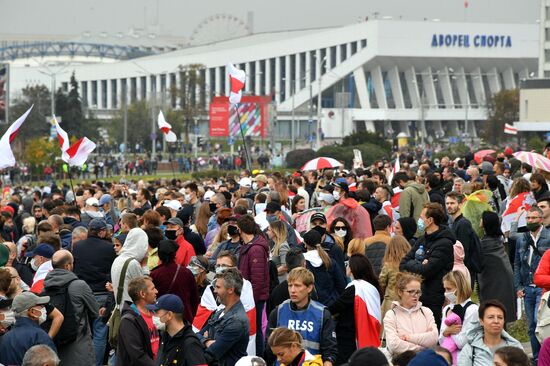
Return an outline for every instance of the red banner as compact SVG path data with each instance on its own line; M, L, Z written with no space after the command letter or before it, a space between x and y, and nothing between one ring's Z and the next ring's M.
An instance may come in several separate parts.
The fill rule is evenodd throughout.
M229 99L225 96L219 97L213 97L210 106L210 136L222 137L235 136L240 134L239 128L243 129L242 130L245 136L256 137L266 137L268 133L268 106L271 101L271 97L267 96L243 96L241 101L238 105L239 112L241 119L240 128L237 115L235 108L230 108Z

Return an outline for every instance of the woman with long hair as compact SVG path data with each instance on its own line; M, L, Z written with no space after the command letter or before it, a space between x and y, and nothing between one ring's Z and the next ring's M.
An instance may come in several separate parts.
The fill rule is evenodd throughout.
M428 308L423 306L419 299L422 293L421 288L422 278L418 275L410 273L398 273L396 277L396 291L398 300L393 302L390 311L387 312L384 318L384 322L387 349L392 357L409 350L418 351L435 346L438 340L438 329L432 311Z
M453 364L456 364L457 358L461 350L467 342L467 332L470 326L477 320L478 305L471 300L472 290L469 275L466 277L463 272L455 270L446 274L443 278L443 286L445 290L445 296L449 304L443 308L443 319L440 328L440 345L451 352L453 359Z
M393 301L397 301L398 299L396 292L396 277L399 272L399 265L402 259L410 250L411 246L405 237L397 235L390 239L389 245L387 246L383 261L381 272L379 278L380 286L384 294L382 305L382 319L390 308Z
M267 232L267 236L272 242L270 253L270 260L276 265L277 269L279 283L285 280L288 270L286 263L286 255L290 248L287 239L287 229L285 223L281 221L275 221L270 223Z
M326 306L330 306L333 302L337 300L340 295L344 290L346 286L346 280L344 274L338 265L333 262L321 245L321 235L317 231L313 229L304 234L303 238L306 249L306 253L303 254L306 261L306 268L310 270L314 275L315 279L315 288L317 292L319 302Z
M211 211L209 206L209 202L203 202L200 207L195 223L190 229L197 233L204 239L208 231L207 226L209 220L213 213Z
M300 216L305 209L306 205L305 202L305 198L299 195L295 195L292 200L291 207L292 218L294 222L299 216Z
M332 221L329 228L329 232L333 237L342 250L343 253L346 253L350 242L353 238L353 235L351 227L347 220L342 217L338 217Z
M214 252L216 252L217 249L220 244L224 242L230 238L228 232L228 230L229 222L224 222L220 227L220 228L214 237L212 241L212 242L208 248L207 253L205 254L207 257L211 257Z
M341 296L328 308L337 321L335 330L339 345L338 356L336 363L338 365L346 362L356 349L367 347L380 347L380 333L382 326L381 307L380 307L382 292L369 260L364 255L356 254L350 257L347 269L347 275L352 279Z
M365 254L366 246L365 241L366 243L366 239L362 238L354 238L349 242L347 250L347 256L350 257L355 254L359 254L363 255Z
M279 195L280 199L279 203L285 208L286 208L287 213L290 209L289 198L289 193L287 184L284 181L280 181L275 184L275 190Z

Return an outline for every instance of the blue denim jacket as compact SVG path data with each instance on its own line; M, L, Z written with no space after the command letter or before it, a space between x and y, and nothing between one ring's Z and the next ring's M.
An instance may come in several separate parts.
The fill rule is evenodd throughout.
M538 240L535 245L540 253L540 254L533 250L532 262L528 264L529 256L529 245L528 240L530 240L530 233L527 232L517 237L516 246L516 251L514 263L514 286L516 291L520 290L534 283L534 274L538 267L541 258L545 251L550 248L550 231L543 227Z
M231 309L221 316L225 309L221 309L215 312L204 327L197 335L203 345L209 338L216 341L207 348L205 356L209 362L213 359L218 360L220 366L233 366L242 357L247 355L247 348L249 340L249 321L243 305L240 300L230 308ZM208 337L204 337L205 332L208 332Z

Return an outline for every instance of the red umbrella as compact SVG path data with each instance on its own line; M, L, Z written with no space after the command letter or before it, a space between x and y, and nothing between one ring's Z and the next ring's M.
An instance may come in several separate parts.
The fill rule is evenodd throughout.
M480 164L482 160L485 156L490 155L496 153L496 151L491 149L487 149L485 150L481 150L475 153L474 156L475 161L479 164Z
M326 157L321 157L308 161L301 169L302 171L313 170L318 170L330 168L337 168L341 166L342 164L338 161L332 158Z

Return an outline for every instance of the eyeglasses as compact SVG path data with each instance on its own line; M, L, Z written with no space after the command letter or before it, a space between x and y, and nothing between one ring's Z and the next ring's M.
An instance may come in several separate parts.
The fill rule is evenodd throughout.
M422 291L420 290L405 290L404 292L408 293L411 296L420 296L422 295Z

